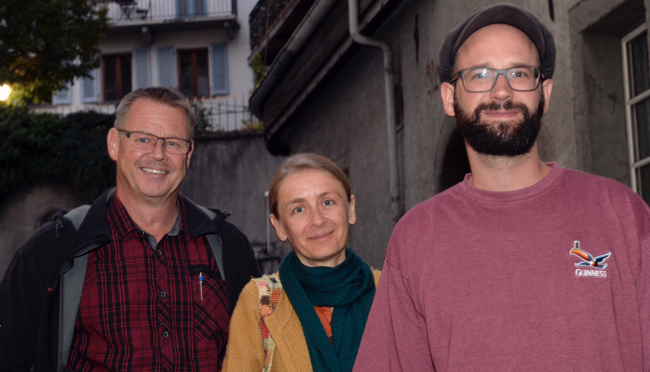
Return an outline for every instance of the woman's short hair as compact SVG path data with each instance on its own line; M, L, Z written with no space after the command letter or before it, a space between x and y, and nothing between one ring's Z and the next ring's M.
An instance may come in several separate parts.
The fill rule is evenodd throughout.
M346 192L348 203L351 199L351 185L347 176L339 166L327 158L321 155L313 153L300 153L289 157L282 163L276 171L272 180L269 192L269 205L271 213L279 219L278 208L278 199L279 189L282 183L287 177L304 170L318 170L327 173L340 182Z
M196 117L193 109L183 94L174 89L163 87L148 87L138 89L126 95L121 101L116 111L116 118L114 127L118 129L123 129L132 104L138 99L143 98L174 108L178 108L183 110L187 118L189 135L191 140L193 137L194 129L196 125Z

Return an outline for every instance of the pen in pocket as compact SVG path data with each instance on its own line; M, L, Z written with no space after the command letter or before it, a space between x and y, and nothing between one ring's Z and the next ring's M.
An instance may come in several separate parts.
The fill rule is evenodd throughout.
M202 302L203 300L203 292L202 285L204 278L203 274L201 271L199 274L200 296Z

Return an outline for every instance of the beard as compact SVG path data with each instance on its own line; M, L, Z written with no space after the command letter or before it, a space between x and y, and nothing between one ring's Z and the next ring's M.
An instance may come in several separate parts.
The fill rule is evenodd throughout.
M526 154L530 151L535 142L541 126L541 119L543 115L544 101L543 91L535 111L531 113L527 106L521 103L514 103L510 100L503 103L481 103L471 115L463 109L458 102L457 96L454 96L454 108L456 115L456 123L466 141L476 152L486 155L508 157L514 157ZM523 116L523 120L519 122L498 121L491 124L484 123L480 119L481 112L487 110L491 111L500 109L509 110L515 110L521 112Z

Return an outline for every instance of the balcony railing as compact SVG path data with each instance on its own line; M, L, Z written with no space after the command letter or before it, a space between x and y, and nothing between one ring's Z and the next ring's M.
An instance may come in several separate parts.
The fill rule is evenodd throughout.
M232 0L114 0L112 1L105 1L100 5L107 8L107 15L112 23L120 23L132 21L157 20L187 18L207 17L232 14L233 13Z
M250 39L250 45L252 50L260 42L287 8L292 1L293 0L259 0L249 15Z

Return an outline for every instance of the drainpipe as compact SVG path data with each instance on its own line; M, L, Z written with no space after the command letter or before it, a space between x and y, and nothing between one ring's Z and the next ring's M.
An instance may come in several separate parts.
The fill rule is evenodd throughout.
M391 208L393 216L393 224L397 223L402 214L401 212L400 193L397 161L396 116L396 110L394 84L393 51L389 43L381 39L368 37L360 34L358 20L358 0L348 0L349 8L349 22L350 34L353 40L360 44L370 46L382 48L384 57L384 67L386 99L387 120L388 142L389 167L390 185Z

